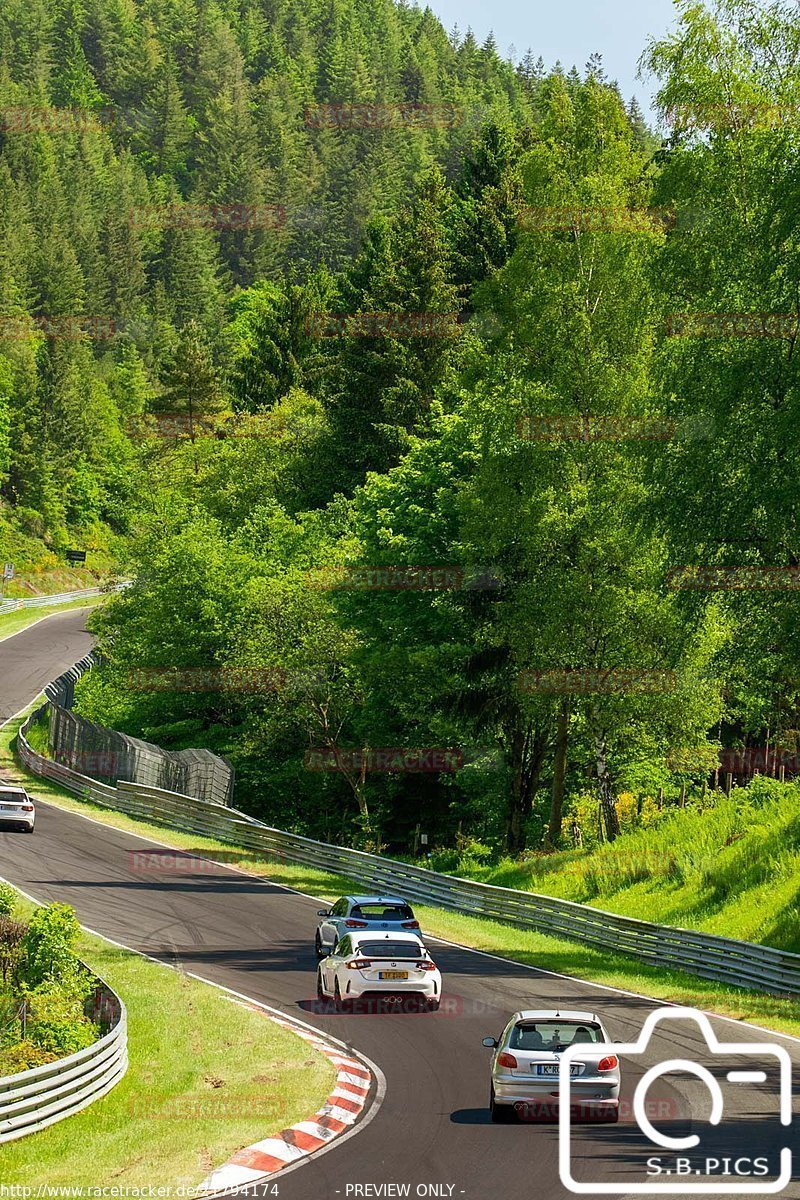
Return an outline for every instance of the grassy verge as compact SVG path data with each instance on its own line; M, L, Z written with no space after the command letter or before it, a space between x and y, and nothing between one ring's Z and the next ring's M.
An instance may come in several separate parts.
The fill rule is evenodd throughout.
M102 595L92 596L73 602L55 605L49 605L33 609L23 609L0 615L0 640L19 632L46 616L76 608L92 607L105 600L107 596Z
M735 788L730 797L709 795L705 806L694 805L657 814L655 824L626 832L614 842L591 850L532 855L487 866L470 860L469 846L461 857L453 850L433 856L433 867L487 883L537 892L662 924L676 925L763 944L795 953L800 952L800 783L781 783L759 775L745 788Z
M649 966L628 958L479 918L417 905L425 929L434 935L530 965L662 999L669 1000L750 1021L778 1031L800 1036L800 1015L796 1001L765 996L697 978L682 972ZM83 801L45 781L30 777L13 759L12 743L22 719L17 719L0 732L0 766L13 769L18 777L30 785L34 794L69 810L90 815L110 825L160 841L178 849L190 851L234 865L288 887L329 901L357 886L349 879L234 847L211 838L170 829Z
M84 961L122 996L128 1009L130 1066L125 1077L109 1094L79 1114L41 1132L0 1147L0 1183L12 1185L130 1186L197 1185L211 1169L225 1161L234 1151L311 1115L329 1093L335 1072L328 1059L266 1017L231 1001L216 989L83 932L77 950ZM28 916L33 906L21 897L17 916Z

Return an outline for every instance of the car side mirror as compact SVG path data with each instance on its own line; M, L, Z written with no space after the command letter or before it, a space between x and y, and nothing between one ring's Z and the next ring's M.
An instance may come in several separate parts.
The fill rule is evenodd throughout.
M329 910L318 910L317 915L320 917L327 917L331 915Z
M497 1040L491 1037L484 1037L482 1041L483 1046L489 1048L496 1048L498 1044Z

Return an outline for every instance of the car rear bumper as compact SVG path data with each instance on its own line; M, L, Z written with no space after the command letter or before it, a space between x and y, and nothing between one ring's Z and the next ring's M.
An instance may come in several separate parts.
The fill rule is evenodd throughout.
M0 829L7 827L12 827L17 828L21 826L28 828L33 828L35 821L35 814L20 813L16 814L10 813L0 813Z
M439 992L437 984L433 981L374 981L348 980L348 985L343 994L345 998L358 999L384 999L390 996L406 997L411 996L418 996L430 1000L439 999Z
M493 1085L496 1103L511 1105L530 1103L554 1106L559 1105L559 1087L557 1078L540 1081L519 1079L507 1080L494 1078ZM606 1082L588 1081L580 1087L576 1080L572 1080L570 1086L570 1107L585 1105L612 1107L618 1107L620 1085L618 1080Z

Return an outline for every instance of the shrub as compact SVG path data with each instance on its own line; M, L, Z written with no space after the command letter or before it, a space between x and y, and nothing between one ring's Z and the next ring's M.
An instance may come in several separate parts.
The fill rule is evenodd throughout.
M26 1039L7 1049L0 1051L0 1075L10 1075L44 1065L55 1060L59 1056L37 1045L30 1039Z
M0 970L4 986L8 981L9 977L14 975L20 964L22 957L24 939L28 926L23 922L17 921L4 914L0 919Z
M30 1039L35 1045L57 1058L64 1057L90 1045L100 1037L99 1026L84 1016L82 998L66 994L58 988L51 985L29 994L27 998L27 1026Z
M24 968L24 979L29 988L34 989L47 980L63 980L66 984L72 981L77 972L82 971L73 950L80 928L73 909L69 905L54 902L47 906L38 907L34 912L23 940Z
M9 916L13 911L16 904L17 896L15 889L10 885L6 883L0 882L0 916Z

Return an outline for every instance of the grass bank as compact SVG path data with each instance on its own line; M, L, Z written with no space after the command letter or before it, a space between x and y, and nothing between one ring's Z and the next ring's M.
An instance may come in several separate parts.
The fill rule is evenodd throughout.
M91 596L72 602L54 605L49 605L32 609L22 609L0 615L0 640L20 632L24 629L40 620L44 617L77 608L93 607L104 601L107 597L103 594L96 596Z
M484 919L417 905L425 929L431 934L536 967L749 1021L800 1037L800 1014L797 1003L703 980L681 972L651 966L621 955L613 954ZM20 717L0 731L0 766L11 769L36 795L63 808L92 816L112 826L147 837L180 850L193 851L327 901L355 888L364 889L349 879L231 846L215 839L165 828L79 799L46 781L28 775L13 757L12 744L21 721Z
M46 1130L0 1147L0 1182L8 1185L35 1186L195 1186L237 1149L276 1132L314 1112L329 1093L335 1069L324 1056L264 1016L231 1001L219 990L110 944L84 931L76 949L81 958L123 998L128 1009L130 1066L124 1079L106 1096L78 1114ZM34 906L21 896L16 916L27 919Z
M543 853L483 866L467 853L446 852L432 858L432 867L483 882L526 890L591 905L624 915L750 941L796 953L800 952L800 784L786 784L759 775L745 788L734 788L730 797L718 792L715 803L710 795L705 805L666 812L654 825L628 832L615 841L588 852Z

